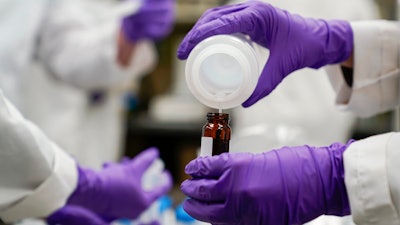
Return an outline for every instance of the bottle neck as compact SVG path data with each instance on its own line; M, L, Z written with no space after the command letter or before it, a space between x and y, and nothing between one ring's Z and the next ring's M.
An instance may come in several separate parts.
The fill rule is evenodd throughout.
M229 114L225 113L208 113L207 116L207 121L211 123L211 122L228 123L229 123Z

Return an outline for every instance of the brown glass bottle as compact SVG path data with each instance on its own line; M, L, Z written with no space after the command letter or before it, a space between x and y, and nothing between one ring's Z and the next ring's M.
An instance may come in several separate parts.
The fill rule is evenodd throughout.
M202 131L201 152L201 156L212 155L217 155L225 152L229 152L229 143L231 136L231 129L229 125L229 114L223 113L207 113L207 123L203 126Z

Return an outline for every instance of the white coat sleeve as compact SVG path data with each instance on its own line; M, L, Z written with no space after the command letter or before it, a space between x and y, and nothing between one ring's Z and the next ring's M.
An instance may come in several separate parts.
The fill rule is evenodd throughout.
M400 177L399 173L400 169L400 133L386 133L388 134L377 135L352 143L344 153L345 182L349 198L351 210L354 222L358 225L396 225L400 224Z
M0 201L0 218L6 222L11 222L30 217L43 217L47 216L55 210L63 206L69 196L73 191L77 184L77 166L75 162L71 157L67 155L45 136L35 125L24 119L21 115L4 96L0 90Z
M152 42L144 40L136 43L136 48L129 67L121 67L117 62L117 38L120 31L120 22L123 16L137 10L138 6L134 4L136 1L126 1L118 4L106 5L101 4L96 1L66 0L58 0L53 2L47 11L46 19L43 22L39 43L38 54L41 59L47 68L56 78L83 89L102 89L125 83L131 81L135 77L139 76L147 72L154 67L156 57L155 48Z
M353 85L351 89L345 82L341 70L339 66L328 66L327 69L331 83L336 93L336 104L344 109L352 111L358 115L365 117L390 110L399 104L400 60L400 26L398 22L378 20L374 21L355 22L351 23L354 34L354 56L353 79Z

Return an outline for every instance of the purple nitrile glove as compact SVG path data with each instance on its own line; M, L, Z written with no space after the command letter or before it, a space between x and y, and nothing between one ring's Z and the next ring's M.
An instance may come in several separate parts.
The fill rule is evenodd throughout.
M50 225L76 225L80 224L85 225L109 225L111 221L106 220L102 218L98 215L91 211L85 208L77 206L73 206L69 205L71 206L66 206L60 209L55 212L50 216L47 219L47 223Z
M160 222L156 221L153 221L149 223L142 223L138 225L161 225Z
M145 39L158 40L168 35L172 29L174 23L175 17L175 0L143 0L142 5L138 12L124 18L122 22L122 30L130 41L137 41L141 39Z
M186 36L180 45L177 54L178 58L182 59L186 59L191 51L199 42L208 37L219 34L243 33L249 35L252 40L271 51L267 62L261 74L257 85L251 96L242 105L247 108L252 105L262 98L268 95L287 75L296 70L307 67L318 68L324 65L337 63L347 60L351 54L353 47L353 33L349 23L345 21L304 18L298 15L292 14L282 9L276 8L269 4L251 0L241 4L219 7L206 11Z
M158 158L159 154L157 148L150 148L141 153L132 160L123 162L118 164L109 164L100 171L95 171L88 169L78 168L79 175L78 186L68 200L67 205L78 205L86 208L102 216L118 218L135 218L146 209L157 199L168 192L172 186L172 178L168 171L163 171L163 182L149 192L142 188L142 176L152 163Z
M307 146L287 147L259 154L244 153L230 154L222 154L218 156L198 158L189 163L185 168L185 172L193 177L193 179L184 181L181 186L182 191L191 198L185 201L183 207L190 215L199 220L216 224L221 224L282 225L302 224L323 214L341 216L350 214L349 204L344 181L343 153L352 141L345 145L336 143L328 147L313 147Z

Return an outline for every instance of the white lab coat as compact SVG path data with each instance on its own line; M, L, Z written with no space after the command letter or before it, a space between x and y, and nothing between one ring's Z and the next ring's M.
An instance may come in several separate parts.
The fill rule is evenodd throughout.
M7 222L12 222L27 217L43 217L48 215L56 209L64 205L68 197L76 187L77 181L77 168L74 160L56 145L52 142L32 123L24 119L15 107L6 99L0 90L0 176L1 180L0 185L0 218Z
M123 95L129 87L133 89L134 83L154 66L156 57L153 44L148 41L138 42L129 67L123 69L116 63L117 40L122 16L135 10L132 1L127 1L123 4L115 1L67 0L57 0L48 9L39 40L37 55L31 68L31 75L24 80L22 89L24 93L24 107L23 114L37 125L54 141L61 147L74 156L81 165L99 168L105 161L116 161L121 156L123 132ZM103 95L103 99L98 102L91 102L90 94L99 90Z
M350 110L361 116L368 116L392 109L399 104L400 60L400 27L399 22L379 21L351 23L354 33L354 75L353 87L349 88L344 81L339 66L333 66L327 67L332 84L336 92L336 103L339 107ZM400 225L400 181L399 177L400 165L400 133L388 133L367 138L351 144L344 154L345 180L350 202L352 214L357 225Z

